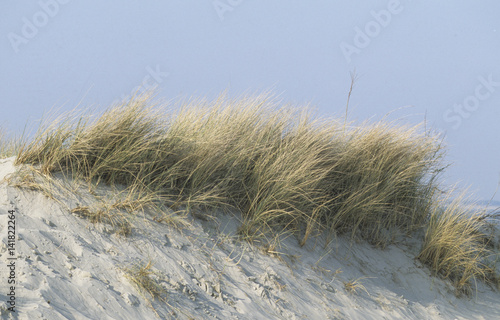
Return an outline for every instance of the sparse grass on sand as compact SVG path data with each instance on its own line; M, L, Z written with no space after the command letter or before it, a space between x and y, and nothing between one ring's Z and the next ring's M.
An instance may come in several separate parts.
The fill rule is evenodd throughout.
M155 312L158 317L160 317L153 305L153 300L160 300L167 304L168 295L167 290L159 284L157 280L154 278L158 277L152 269L153 265L151 260L146 263L140 263L128 268L124 269L125 273L125 277L129 279L139 290L148 303L150 308Z
M368 277L359 277L361 278L350 280L352 281L344 282L344 288L348 293L352 294L356 293L361 290L365 291L368 295L369 293L362 283L361 283L363 279L365 279Z
M353 237L361 237L382 247L392 242L397 234L409 234L418 229L427 228L425 244L419 258L437 272L455 280L458 289L473 277L484 272L481 268L472 268L485 252L478 241L468 239L473 235L466 231L461 233L453 225L454 218L474 230L476 218L466 218L457 206L446 209L444 214L436 214L437 177L442 170L443 149L438 138L418 127L403 127L383 122L353 126L342 119L336 120L316 118L309 110L281 106L269 97L244 97L238 100L229 100L223 96L211 102L196 100L190 101L167 112L163 106L152 102L150 93L113 106L97 116L72 113L41 125L34 138L19 146L16 165L32 165L42 174L64 173L88 183L90 189L101 183L126 186L152 203L201 212L208 208L236 209L242 213L241 236L249 240L286 231L296 235L302 245L312 235L325 231L335 234L347 233ZM446 236L463 248L457 251L447 248ZM461 266L454 266L457 258ZM463 251L467 254L454 257ZM442 230L440 224L447 224Z

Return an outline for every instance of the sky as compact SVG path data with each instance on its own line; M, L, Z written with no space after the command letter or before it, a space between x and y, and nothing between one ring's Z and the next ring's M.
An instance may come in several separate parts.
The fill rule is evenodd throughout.
M225 90L232 97L271 91L287 103L312 106L323 117L343 117L352 72L356 72L357 77L349 105L348 119L354 121L390 119L402 124L417 124L425 121L426 127L442 134L448 151L444 162L452 164L443 176L444 185L467 188L481 200L500 200L500 191L496 193L500 178L499 120L500 116L500 2L496 0L472 1L392 0L388 1L278 0L161 0L141 1L119 0L41 0L37 1L0 1L0 129L17 135L36 126L37 121L52 110L67 111L76 106L102 108L139 90L156 87L158 97L173 100L192 96L213 99Z

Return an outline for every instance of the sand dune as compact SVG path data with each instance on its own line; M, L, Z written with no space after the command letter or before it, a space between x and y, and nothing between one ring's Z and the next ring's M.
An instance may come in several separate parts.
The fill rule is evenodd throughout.
M293 237L284 238L279 247L263 250L237 238L238 214L214 213L214 219L201 220L189 217L190 226L177 229L154 220L154 212L137 213L129 237L120 236L115 227L104 224L93 224L69 210L77 206L100 206L98 198L82 190L75 197L59 202L44 195L41 191L14 187L4 179L16 171L12 158L0 160L0 224L1 244L0 309L2 319L191 319L486 319L500 319L500 293L482 283L477 283L477 292L471 297L456 297L451 284L431 275L428 269L415 260L420 244L410 239L382 250L363 242L353 243L341 237L328 242L322 235L301 247ZM134 285L131 274L141 268L150 290L158 295L155 299L147 292ZM9 220L15 220L15 244L9 246L8 238ZM100 186L98 194L113 197L112 190ZM16 284L8 284L9 277ZM7 267L14 261L15 268ZM135 279L142 280L136 272Z

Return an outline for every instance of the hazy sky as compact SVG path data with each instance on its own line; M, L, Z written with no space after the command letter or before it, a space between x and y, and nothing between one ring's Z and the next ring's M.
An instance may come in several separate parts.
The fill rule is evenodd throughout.
M209 0L201 1L177 0L135 1L117 0L99 1L42 0L38 1L0 1L0 127L19 135L28 120L30 125L55 106L67 111L78 104L104 106L133 92L135 88L157 85L159 96L168 99L191 96L215 97L226 88L232 97L247 92L257 93L271 89L285 101L300 104L311 103L324 116L343 116L352 70L359 75L351 98L349 118L353 120L379 119L393 110L390 119L400 119L401 123L419 123L426 119L427 126L444 133L449 152L446 161L453 163L445 175L446 183L469 187L482 199L492 198L500 178L499 118L500 112L500 6L499 0L469 1L399 1ZM494 198L500 201L500 191Z

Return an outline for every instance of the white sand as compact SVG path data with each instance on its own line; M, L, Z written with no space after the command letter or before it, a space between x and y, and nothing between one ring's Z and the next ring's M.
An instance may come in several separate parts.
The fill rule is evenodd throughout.
M135 217L133 234L127 238L120 237L69 212L68 207L76 207L70 200L63 206L44 196L41 192L11 187L2 178L15 171L11 159L0 160L0 225L1 245L0 303L2 319L154 319L158 318L233 319L500 319L500 293L478 282L478 293L471 298L456 298L450 284L430 275L430 271L414 259L419 245L409 242L381 250L364 243L351 244L343 238L336 239L325 248L325 239L310 240L302 249L293 238L285 239L277 250L286 253L281 259L265 254L255 246L236 240L237 219L227 216L218 216L218 224L212 221L192 220L192 226L180 231L154 221L147 215ZM143 296L124 275L123 269L139 261L153 261L154 279L169 293L166 303L159 300L153 301L154 312ZM16 256L15 314L6 310L9 288L7 233L8 210L15 210L17 239L15 244ZM358 279L364 287L353 293L346 291L344 283Z

